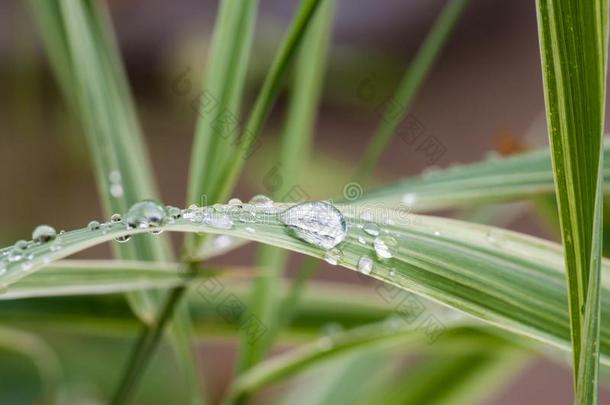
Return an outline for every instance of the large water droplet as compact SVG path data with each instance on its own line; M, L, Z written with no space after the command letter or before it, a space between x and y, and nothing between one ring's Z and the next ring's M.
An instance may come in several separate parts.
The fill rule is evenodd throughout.
M369 222L370 223L366 223L363 227L363 231L369 235L374 236L378 236L379 234L379 229L378 227L375 223Z
M167 212L163 206L153 201L147 200L136 203L130 207L125 216L124 222L131 228L154 228L162 226L167 216Z
M112 214L112 215L110 219L112 223L113 221L114 223L119 222L122 220L122 216L120 214L116 213Z
M87 226L88 230L93 231L99 230L100 228L100 224L98 221L92 220L94 221L90 221Z
M371 273L373 268L373 261L370 257L366 256L364 256L359 259L358 266L358 271L362 273L367 275Z
M281 214L280 218L283 224L290 228L298 238L323 249L328 250L336 246L345 239L347 232L346 222L343 215L337 208L330 204L325 202L306 202L294 206L288 209Z
M375 251L379 259L389 259L393 257L392 248L394 248L397 244L396 240L390 236L382 236L376 238L373 243Z
M45 243L50 241L54 239L57 235L56 231L53 227L46 225L38 225L34 230L32 234L32 238L34 242L41 243Z

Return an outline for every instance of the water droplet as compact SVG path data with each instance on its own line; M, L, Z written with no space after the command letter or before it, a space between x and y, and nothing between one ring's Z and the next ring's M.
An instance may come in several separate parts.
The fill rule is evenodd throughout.
M110 193L112 197L119 198L123 196L124 195L124 191L122 185L120 184L111 184L110 187Z
M435 235L433 236L441 236L441 232L438 230L434 230L433 234Z
M172 206L166 206L166 210L170 218L175 219L173 220L178 219L182 216L182 212L179 208Z
M215 238L214 237L213 244L214 248L219 250L223 250L230 247L232 245L233 239L231 236L225 235L220 235Z
M364 274L370 274L372 271L373 266L373 262L372 259L366 256L364 256L359 259L358 266L358 271Z
M378 236L379 234L379 229L377 225L375 223L369 222L370 223L366 223L363 228L363 231L369 235L374 236Z
M364 244L362 245L366 245L366 240L361 236L359 236L358 239L359 243Z
M288 209L281 214L280 218L283 224L290 228L298 238L323 249L327 250L331 249L339 244L345 239L347 232L347 227L345 219L343 215L337 208L330 204L325 202L306 202L294 206Z
M28 248L28 242L24 240L20 240L16 242L14 246L18 249L25 250Z
M222 213L215 213L206 218L206 224L213 228L220 229L231 229L234 224L233 220L227 215Z
M57 235L56 231L53 227L46 225L40 225L35 228L32 234L32 238L34 242L39 243L45 243L50 241L54 239Z
M155 229L155 230L150 233L154 235L159 235L163 233L163 229L161 228L157 229Z
M221 203L217 203L212 206L212 207L215 211L223 213L228 211L229 207L228 205L220 204Z
M14 248L9 251L8 257L8 261L10 262L14 262L18 261L22 259L24 255L22 249L18 248Z
M249 205L245 205L243 210L242 211L238 213L237 218L240 222L249 223L253 223L257 221L257 217L255 212L253 210L252 212L253 206Z
M22 271L26 272L27 271L31 270L33 266L31 260L30 262L29 260L22 263L21 266Z
M62 245L56 241L50 246L50 250L53 252L56 252L62 249Z
M130 207L125 216L125 220L124 220L128 227L133 228L154 228L162 226L167 216L166 209L155 201L147 200L136 203Z
M502 240L502 236L498 233L492 229L489 229L486 234L486 238L489 243L493 245L499 246L501 244Z
M389 236L382 236L376 238L373 243L376 254L379 259L389 259L393 257L391 249L397 245L396 241L393 237Z
M241 200L238 198L232 198L228 201L228 205L231 206L241 206L243 204Z
M115 238L115 241L119 243L124 243L128 242L131 238L131 235L122 235L124 236L119 236Z
M342 252L338 249L334 248L326 252L324 259L326 262L332 265L337 265L340 260L342 256Z
M412 193L407 193L403 195L401 201L405 204L409 206L413 205L416 201L416 194Z
M390 270L389 268L389 275L390 277L394 277L396 274L396 273L395 269L391 268Z
M249 200L249 204L251 204L257 207L273 207L273 200L266 196L261 194L257 195L256 195Z
M113 221L114 223L119 222L122 220L122 216L120 214L116 213L112 214L112 215L110 219L112 223Z
M87 226L88 230L93 231L99 230L100 228L100 224L98 221L92 220L94 221L90 221Z
M109 173L109 181L112 183L118 183L122 181L122 177L121 174L118 170L114 170Z
M251 227L246 227L244 228L246 232L252 233L256 233L255 229Z
M109 173L110 188L109 188L111 196L118 198L122 197L124 194L122 183L122 178L121 174L118 170L114 170Z

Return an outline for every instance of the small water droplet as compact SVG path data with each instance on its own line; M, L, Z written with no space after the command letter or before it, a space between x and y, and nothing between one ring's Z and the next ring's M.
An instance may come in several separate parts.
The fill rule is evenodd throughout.
M220 235L215 238L214 237L213 244L214 248L219 250L223 250L231 246L233 241L233 237L226 235Z
M110 192L111 196L115 198L119 198L123 196L124 194L123 186L120 184L111 184L110 187Z
M21 265L21 270L25 272L31 270L33 266L31 261L29 259L28 261L24 261Z
M62 249L62 245L56 241L50 246L50 250L53 252L56 252Z
M243 204L241 200L238 198L232 198L228 201L228 205L231 206L241 206Z
M122 177L121 174L118 170L114 170L109 173L109 181L112 183L118 183L122 181Z
M284 225L291 229L298 238L323 249L327 250L331 249L341 243L345 239L347 232L347 227L345 219L343 215L337 208L330 204L325 202L306 202L294 206L288 209L281 214L280 219Z
M92 220L94 221L90 221L87 226L88 230L93 231L99 230L100 228L100 224L98 221Z
M369 235L374 236L378 236L379 234L379 229L377 225L375 223L369 222L370 223L366 223L363 228L363 231Z
M16 242L14 246L18 249L25 250L28 248L28 242L24 240L20 240Z
M215 213L211 215L206 219L206 224L213 228L220 229L231 229L234 224L233 220L227 215L222 213Z
M34 230L32 234L32 240L37 243L46 243L54 239L57 235L56 231L53 227L46 225L38 225Z
M394 277L396 274L396 273L395 269L391 268L389 271L389 275L390 277Z
M252 233L256 233L255 229L251 227L246 227L244 228L246 232Z
M166 210L168 214L169 217L175 220L175 219L179 219L182 215L182 211L178 208L173 206L166 206Z
M372 259L366 256L364 256L359 259L358 266L358 271L362 273L367 275L371 273L373 268L373 263Z
M359 236L358 239L359 243L364 244L362 245L366 245L366 240L361 236Z
M162 226L167 216L166 209L155 201L147 200L136 203L130 207L125 216L125 220L124 220L128 227L133 228L138 228L142 229L147 228L154 228Z
M491 244L497 246L501 245L502 239L501 235L492 229L491 229L487 231L486 236L487 241Z
M217 203L212 206L212 208L216 211L221 213L226 212L227 212L229 208L229 206L224 204Z
M122 178L121 173L117 170L112 170L109 175L109 179L110 185L109 190L112 197L119 198L123 196L124 192L122 184Z
M22 259L24 255L22 249L18 248L14 248L9 251L8 257L8 261L11 262L16 262Z
M408 206L412 206L416 201L416 194L412 193L407 193L402 196L401 200L404 204Z
M338 249L335 248L330 250L325 253L324 260L328 263L332 265L337 265L340 260L342 256L342 252Z
M433 234L435 235L433 236L441 236L441 232L438 230L434 230Z
M119 236L115 238L115 241L119 243L124 243L128 242L131 238L131 235L122 235L124 236Z
M120 222L122 220L122 216L120 214L116 213L113 213L110 219L111 222L117 223L115 222Z
M393 257L393 253L392 253L391 249L397 245L396 241L393 237L389 236L380 236L375 239L373 245L378 258L381 259L389 259Z
M249 200L249 204L251 204L257 207L273 207L273 200L266 196L261 194L257 195L256 195Z

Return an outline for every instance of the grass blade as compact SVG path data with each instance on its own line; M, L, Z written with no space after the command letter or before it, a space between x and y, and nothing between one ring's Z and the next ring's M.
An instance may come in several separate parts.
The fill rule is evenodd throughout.
M410 215L406 219L401 211L383 211L384 218L375 223L382 233L391 235L397 242L390 260L374 260L374 265L369 275L401 290L409 291L460 310L500 328L564 350L570 350L569 322L563 258L563 250L556 244L525 235L496 228L449 219ZM230 213L235 216L232 229L220 229L186 218L181 218L161 228L170 231L218 233L253 240L323 259L328 252L292 237L279 217L268 213L269 207L260 207L255 210L260 223L242 223L237 219L245 212L241 208ZM57 260L94 245L120 236L147 232L151 229L127 229L124 223L110 223L105 230L92 231L85 229L68 232L62 235L61 249L57 249L57 241L41 245L32 245L25 253L33 259L2 261L7 270L0 277L0 282L9 285L43 266L49 261ZM342 254L338 264L356 270L361 257L377 258L377 251L373 245L374 238L359 228L361 211L354 212L352 207L338 205L348 223L348 234L341 246ZM610 322L601 321L600 361L610 366ZM610 282L603 280L602 306L610 311ZM610 262L603 259L602 266L604 272L610 272ZM2 256L10 255L15 247L0 250ZM274 210L283 211L290 204L276 204ZM380 213L370 212L365 216L373 218Z
M248 0L226 0L221 2L213 37L205 81L205 88L201 96L199 118L192 153L187 200L189 204L201 204L203 200L208 200L212 185L216 183L219 174L233 152L232 138L236 136L232 123L239 119L240 105L246 74L246 70L253 38L253 31L257 2ZM187 240L186 247L190 255L199 249L203 239L194 235ZM214 107L211 112L207 111L213 101ZM210 201L204 203L211 204L218 201Z
M335 1L329 0L319 7L306 34L297 58L293 80L293 88L282 138L282 161L276 163L277 174L281 179L281 184L272 196L276 200L285 200L289 198L291 189L301 181L298 176L307 161L323 80L323 75L326 64L326 54L330 40L330 31L334 15ZM258 265L271 271L269 277L258 278L253 286L252 299L253 314L271 330L264 338L252 343L247 335L242 338L239 368L243 370L248 368L260 360L271 344L279 328L278 321L278 287L281 280L281 274L286 262L287 256L285 251L267 246L261 246L258 255Z
M253 146L262 129L265 120L281 88L282 82L287 72L288 67L294 56L304 36L306 30L321 0L302 0L295 18L275 57L256 100L251 113L247 121L234 156L224 169L218 180L212 189L211 199L215 201L224 201L233 189L245 160L252 151Z
M575 402L581 404L597 403L597 389L600 305L599 287L602 229L602 178L603 157L602 150L605 112L608 20L608 3L604 0L581 3L564 0L555 1L539 0L537 4L539 33L542 60L546 108L562 237L565 249L574 362Z
M63 87L69 100L75 99L74 105L82 121L95 167L94 171L104 211L108 217L115 212L125 212L130 205L143 199L156 198L157 194L147 151L138 126L135 112L111 27L107 11L101 3L93 1L76 2L59 0L49 3L39 10L41 14L40 21L45 37L51 36L49 52L56 52L51 61L60 63L56 66ZM165 237L156 239L149 236L137 237L132 246L114 246L116 257L132 260L167 261L171 259L171 249ZM190 379L194 399L199 396L195 365L190 354L188 314L181 313L172 330L174 345L185 369L185 378ZM159 304L161 296L158 291L135 291L128 295L134 310L143 321L150 324L154 322L155 311ZM41 1L33 1L35 11Z

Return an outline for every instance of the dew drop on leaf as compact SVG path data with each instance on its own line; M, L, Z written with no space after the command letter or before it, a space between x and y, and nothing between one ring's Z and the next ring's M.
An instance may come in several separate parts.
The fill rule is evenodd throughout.
M98 221L92 220L94 221L90 221L87 226L88 230L93 231L99 230L100 228L100 224Z
M369 222L363 226L363 231L369 235L374 236L378 236L379 234L379 230L378 226L375 223Z
M393 257L393 253L392 253L391 249L397 245L396 241L393 237L389 236L380 236L382 237L377 237L374 241L373 245L378 258L381 259L389 259Z
M266 196L261 194L257 195L256 195L249 200L249 204L251 204L257 207L272 207L273 205L273 200Z
M112 222L117 223L115 222L120 222L122 219L121 215L117 213L113 213L110 219L111 221Z
M359 259L358 264L358 271L362 273L367 275L371 273L373 268L373 262L371 258L367 256L363 256Z
M347 232L347 227L345 219L343 215L337 208L330 204L325 202L306 202L294 206L281 213L280 220L294 233L296 237L322 249L328 250L333 248L339 244L345 239Z
M115 241L119 243L124 243L128 242L131 238L131 235L122 235L124 236L119 236L115 238Z
M155 228L161 226L167 218L167 212L163 206L154 201L147 200L136 203L130 207L125 216L124 222L131 228Z
M238 206L242 205L242 201L238 198L232 198L228 201L228 205L231 206Z
M324 257L324 260L328 263L332 265L337 265L340 260L342 256L342 252L338 249L334 248L328 251L327 251Z

